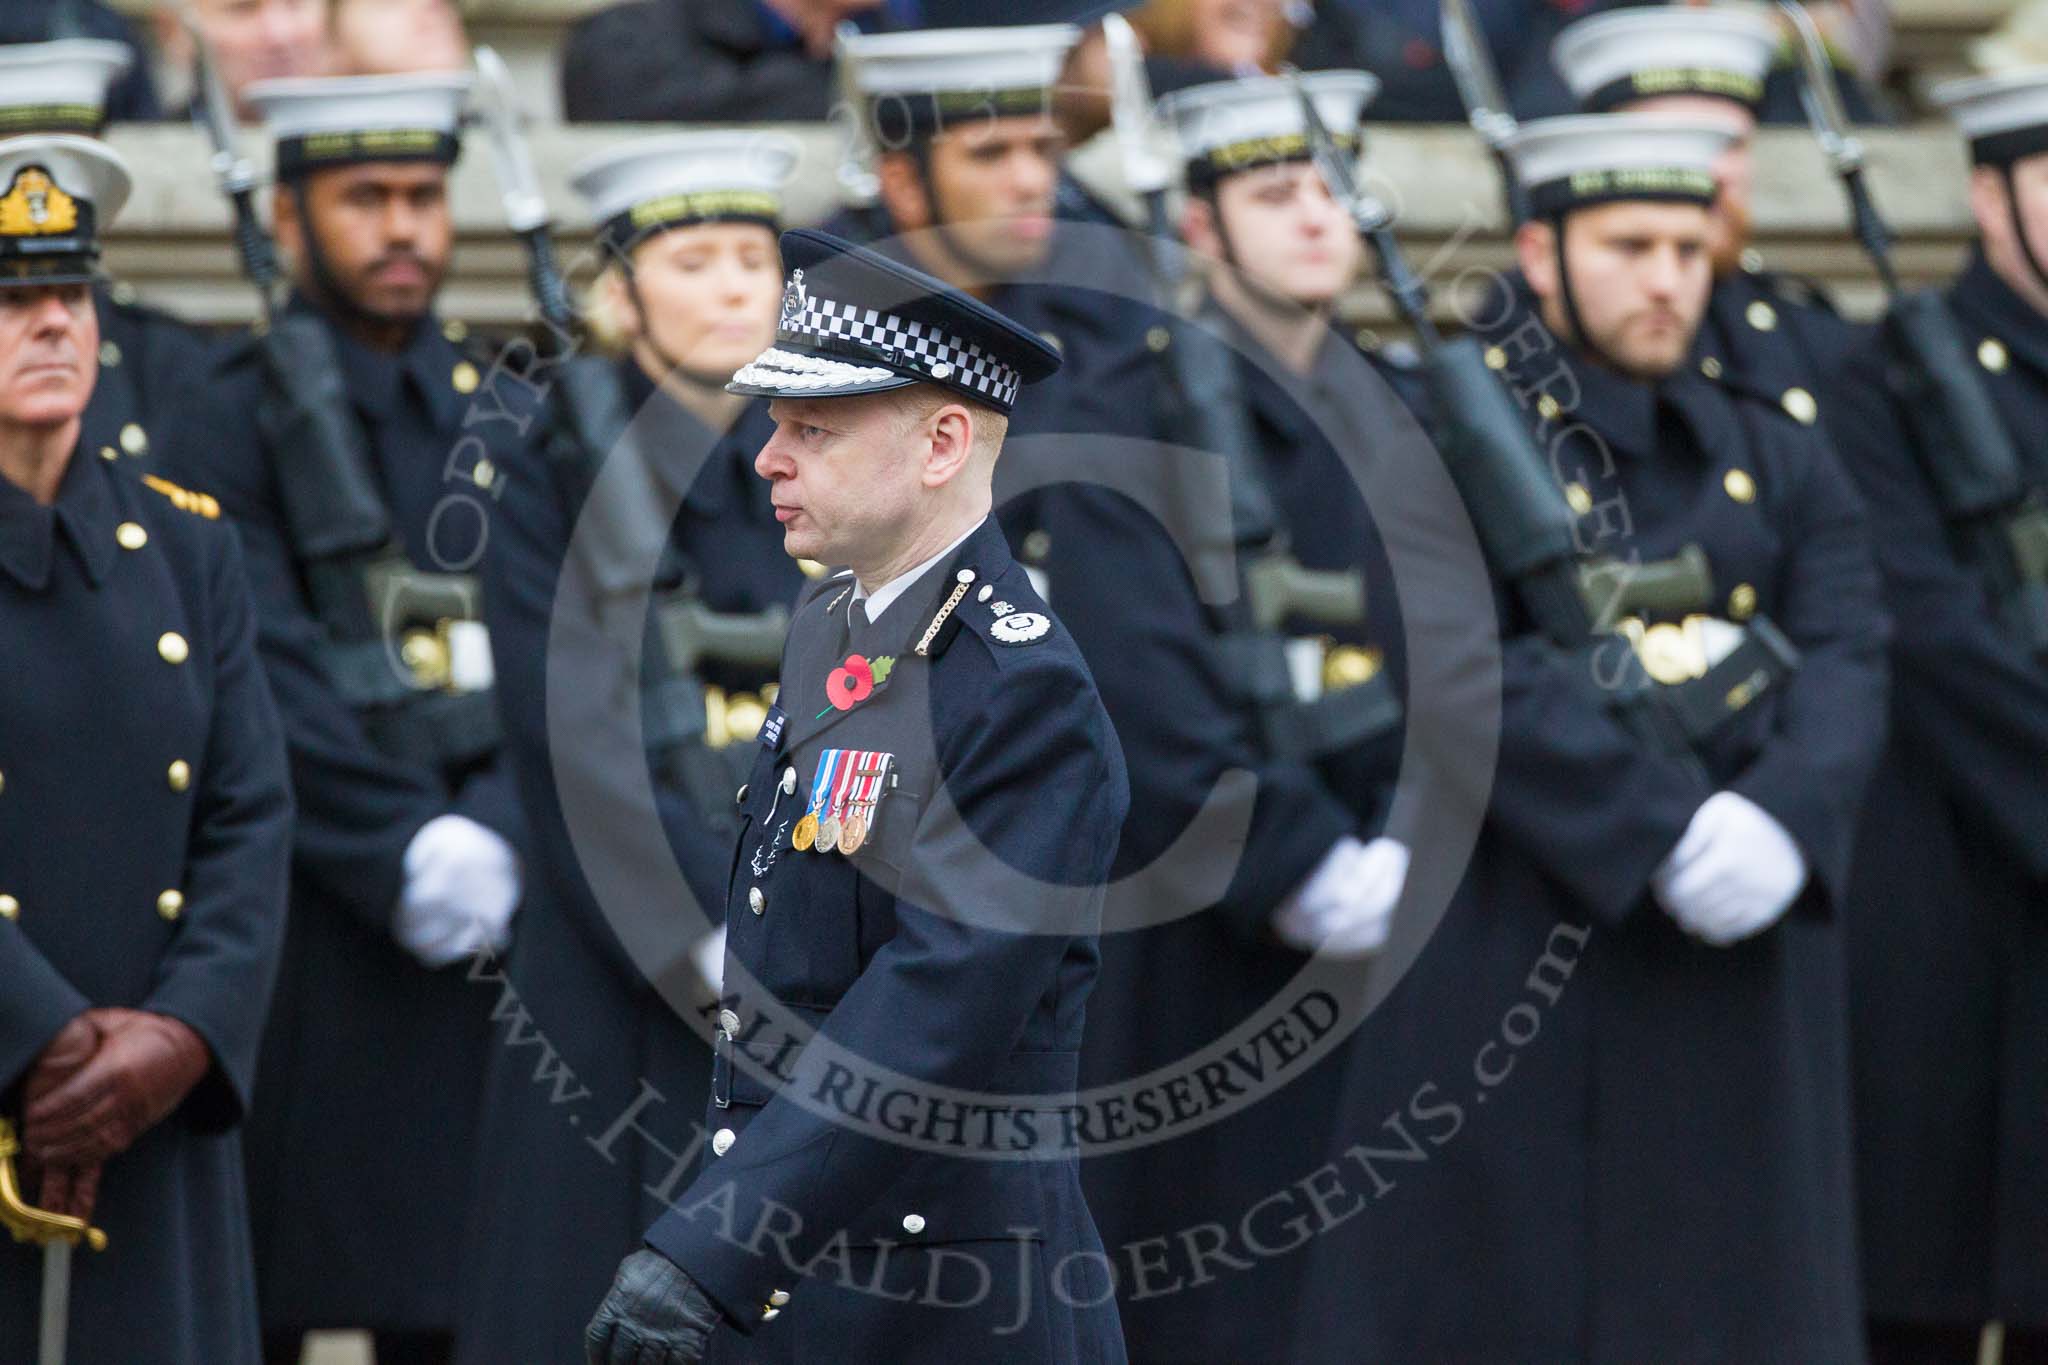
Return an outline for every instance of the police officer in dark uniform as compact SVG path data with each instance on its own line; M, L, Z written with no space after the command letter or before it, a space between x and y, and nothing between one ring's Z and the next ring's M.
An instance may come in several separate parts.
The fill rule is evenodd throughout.
M737 391L771 397L777 432L759 456L791 554L852 565L821 582L798 606L781 671L783 689L740 798L743 822L726 901L728 933L706 1168L625 1264L589 1332L590 1359L611 1364L716 1360L1117 1361L1123 1354L1108 1278L1060 1111L1073 1089L1103 889L1128 796L1121 754L1084 663L1010 554L991 515L993 466L1019 389L1052 373L1059 357L1032 333L939 281L817 232L783 235L789 278L775 344L733 378ZM772 1221L773 1243L746 1240L762 1216Z
M1709 292L1708 213L1725 126L1638 115L1597 115L1525 124L1510 151L1536 215L1516 236L1521 276L1473 312L1494 340L1488 358L1529 406L1584 550L1631 566L1622 588L1594 592L1592 648L1534 630L1559 618L1554 579L1517 584L1503 624L1500 751L1486 823L1463 886L1410 975L1355 1041L1329 1212L1296 1345L1300 1360L1675 1362L1860 1359L1838 937L1855 808L1882 740L1885 626L1858 503L1823 440L1782 412L1711 381L1684 363ZM1603 638L1594 604L1625 612ZM1661 581L1660 601L1642 599L1638 582Z
M1811 282L1764 269L1761 255L1749 244L1754 163L1753 139L1773 60L1780 48L1779 30L1767 13L1756 9L1661 4L1617 10L1581 20L1560 33L1552 51L1554 63L1583 107L1594 112L1629 111L1726 120L1737 137L1718 167L1712 250L1717 279L1692 361L1706 377L1777 404L1802 425L1821 423L1820 396L1827 378L1863 330L1843 318Z
M57 135L0 140L0 618L16 648L0 710L0 1196L0 1220L14 1236L0 1251L0 1358L30 1361L68 1334L73 1359L252 1365L260 1358L239 1135L283 931L291 806L280 727L255 656L253 611L238 548L212 499L92 456L78 441L99 343L91 292L98 255L96 231L119 212L131 179L120 159L87 138ZM73 1243L69 1304L49 1297L43 1241ZM103 1249L92 1249L86 1226L105 1230Z
M481 1365L519 1359L572 1360L620 1256L664 1210L656 1190L687 1177L708 1095L711 1056L702 1030L680 1015L710 1000L694 982L664 1000L664 969L686 943L669 935L682 900L721 908L737 821L732 792L746 778L802 572L788 555L753 458L771 430L762 401L724 393L724 382L772 340L783 285L775 226L794 153L754 134L697 131L642 138L602 152L573 171L613 260L591 302L627 353L570 359L585 387L553 406L557 428L543 449L509 463L486 568L487 611L500 664L496 686L506 720L506 748L532 820L537 867L554 894L522 911L505 970L538 1039L492 1054L460 1355ZM723 962L722 936L710 932L693 954L715 985ZM573 1086L536 1085L536 1062L545 1054L573 1072ZM608 398L581 430L568 417L592 385ZM652 911L647 938L636 938L626 918Z
M1976 1359L1983 1324L2004 1322L2004 1361L2048 1361L2048 1238L2039 1215L2048 1193L2048 1078L2039 1041L2048 1029L2048 930L2039 914L2048 861L2048 596L2040 560L2024 558L2048 533L2039 507L2048 479L2039 437L2048 409L2048 73L2039 68L1945 84L1934 91L1971 143L1970 203L1981 235L1966 269L1939 295L1899 303L1901 316L1944 318L1955 343L1937 374L1883 333L1853 354L1839 375L1835 436L1870 508L1877 553L1894 619L1892 743L1875 779L1858 839L1849 934L1862 1249L1873 1361L1931 1365Z
M214 343L206 333L140 301L132 284L101 279L93 285L99 320L99 379L84 420L82 442L89 451L135 460L146 458L164 415L199 383L211 363ZM108 114L108 100L134 62L131 48L118 41L76 38L0 46L0 131L98 135Z
M257 587L264 659L285 720L299 804L293 925L264 1059L268 1074L289 1080L260 1095L249 1141L266 1332L278 1357L291 1358L303 1329L325 1326L377 1328L383 1359L441 1359L448 1351L494 987L466 981L461 962L503 944L524 891L523 816L499 747L490 645L473 576L484 552L503 458L537 428L528 388L499 376L431 311L453 236L447 186L467 77L427 75L259 82L247 94L265 114L280 168L274 211L296 292L264 338L249 338L225 358L176 429L172 465L215 489L241 533Z

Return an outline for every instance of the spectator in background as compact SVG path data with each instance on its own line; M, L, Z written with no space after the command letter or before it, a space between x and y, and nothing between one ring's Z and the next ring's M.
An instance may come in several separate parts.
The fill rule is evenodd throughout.
M261 80L327 74L329 58L329 9L327 0L161 0L154 13L156 38L166 65L177 71L190 71L193 57L192 44L180 20L188 11L196 20L212 52L220 78L241 119L256 122L257 114L242 101L245 88ZM190 110L189 98L174 115L181 118Z
M470 45L461 16L453 0L332 0L330 72L339 75L399 74L464 69L470 64Z
M1197 65L1216 73L1244 75L1273 71L1287 55L1296 35L1289 11L1277 0L1151 0L1128 15L1151 56Z
M834 100L833 36L839 22L850 20L866 32L919 27L921 0L631 0L579 21L566 40L562 58L564 115L570 121L710 122L727 121L819 121L828 117Z
M1348 49L1341 40L1320 44L1316 59L1305 63L1294 52L1304 26L1313 27L1320 16L1305 0L1149 0L1126 13L1145 50L1148 80L1154 95L1230 77L1277 73L1282 63L1291 62L1309 69L1326 69L1331 54ZM1056 100L1056 111L1069 142L1077 146L1109 123L1112 80L1104 37L1099 25L1091 27L1073 51Z
M133 59L108 92L103 117L110 122L149 122L161 118L161 105L149 74L145 50L132 22L97 0L9 0L0 6L0 45L31 43L73 38L106 39L124 44ZM13 126L0 131L9 134L29 130Z

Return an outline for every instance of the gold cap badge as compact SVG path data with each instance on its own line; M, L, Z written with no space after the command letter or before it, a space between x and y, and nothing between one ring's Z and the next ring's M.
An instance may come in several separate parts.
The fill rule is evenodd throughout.
M56 185L46 170L38 166L26 166L18 172L5 196L0 196L0 235L18 237L59 235L75 231L80 223L77 201Z

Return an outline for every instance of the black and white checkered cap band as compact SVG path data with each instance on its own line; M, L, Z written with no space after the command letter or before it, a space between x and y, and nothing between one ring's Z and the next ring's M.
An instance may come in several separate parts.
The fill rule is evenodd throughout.
M801 343L818 339L850 344L848 353L874 356L899 370L980 394L1002 409L1013 408L1021 386L1021 372L991 356L983 347L955 338L930 325L876 310L806 295L793 310L787 297L778 329L778 339Z

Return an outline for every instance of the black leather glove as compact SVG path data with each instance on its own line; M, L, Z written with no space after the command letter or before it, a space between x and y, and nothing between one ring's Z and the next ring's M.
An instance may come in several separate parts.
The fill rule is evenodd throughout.
M718 1307L682 1269L653 1250L643 1249L630 1254L620 1266L611 1289L586 1330L586 1348L589 1365L698 1365L707 1351L710 1334L722 1321Z

